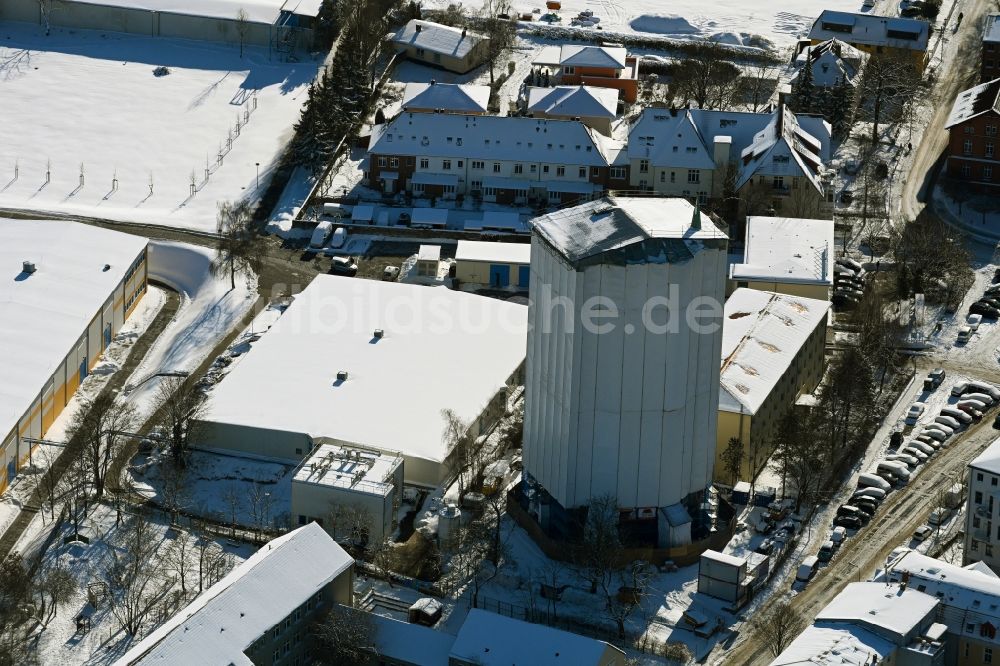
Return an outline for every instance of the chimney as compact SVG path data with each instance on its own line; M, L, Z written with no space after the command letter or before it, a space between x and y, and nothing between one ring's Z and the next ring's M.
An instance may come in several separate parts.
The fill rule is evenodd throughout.
M420 23L416 23L415 26L415 30L417 33L421 32L422 28L422 26Z
M337 372L337 381L342 382L347 381L348 377L348 373L345 369Z
M35 263L31 261L23 261L22 268L22 272L28 274L33 274L37 269Z
M384 336L384 330L382 329L375 329L374 332L374 338L377 339L382 339Z
M434 85L436 84L436 80L435 79L431 79L429 83L429 85L433 86Z

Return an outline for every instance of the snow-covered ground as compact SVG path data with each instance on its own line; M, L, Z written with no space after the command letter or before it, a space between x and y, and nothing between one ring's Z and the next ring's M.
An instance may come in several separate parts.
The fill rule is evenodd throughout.
M291 64L268 60L267 49L248 46L242 59L236 46L107 32L54 29L47 38L39 27L25 23L0 22L0 199L0 206L51 211L214 231L217 201L255 197L268 183L272 167L289 138L319 63L308 61ZM170 74L155 77L154 68L166 66ZM192 173L197 191L191 195Z
M150 243L149 260L149 276L177 290L181 296L181 305L174 318L162 333L127 382L125 394L138 408L143 415L151 415L159 379L144 380L159 372L189 372L195 370L256 302L256 278L249 279L243 275L237 275L235 290L230 289L229 275L213 276L209 268L215 252L204 247L181 243L155 241Z

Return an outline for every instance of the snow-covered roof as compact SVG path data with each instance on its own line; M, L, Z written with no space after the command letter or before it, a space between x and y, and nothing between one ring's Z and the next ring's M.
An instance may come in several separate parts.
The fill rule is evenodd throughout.
M1000 14L990 14L985 17L985 21L983 38L983 42L1000 43Z
M404 110L415 109L441 109L452 112L481 113L487 113L490 90L487 85L437 83L433 79L430 83L416 82L410 82L405 85L403 100L401 105Z
M565 44L560 47L559 65L567 66L624 69L626 65L626 49L622 47Z
M417 256L418 260L427 261L439 261L441 254L441 245L425 244L419 245Z
M983 114L988 113L1000 114L1000 78L978 85L959 94L954 103L952 109L944 127L949 128Z
M608 163L595 136L599 134L577 121L521 117L418 113L404 112L388 123L374 126L368 153L375 154L410 155L462 159L502 160L596 166L606 166Z
M812 59L812 72L813 84L818 87L831 88L843 82L850 85L854 85L863 57L862 52L850 45L837 39L830 39L805 49L796 57L796 66L800 68L790 79L793 84L799 79L806 64Z
M1000 475L1000 438L998 438L968 465L978 470L984 471Z
M471 31L419 19L411 19L406 25L397 32L393 40L396 44L412 46L434 53L438 53L463 59L484 37Z
M819 626L813 625L808 627L786 647L784 651L771 662L769 666L865 666L871 663L874 656L875 663L881 663L892 655L897 648L894 644L862 628L851 626Z
M271 24L275 22L283 10L294 14L314 17L318 15L320 0L66 0L70 3L74 3L151 11L174 14L212 18L236 19L238 13L241 9L245 11L249 22Z
M606 655L611 654L618 656L624 661L624 654L616 648L602 641L539 624L530 623L478 609L472 609L464 622L452 647L451 656L464 662L488 666L595 666L606 663Z
M384 496L393 490L392 474L402 462L400 457L391 453L353 447L347 447L332 443L324 443L313 451L296 469L293 475L293 482L335 487L352 490L356 492Z
M461 240L457 243L456 261L491 262L528 265L530 261L530 251L531 247L529 243L492 242Z
M810 40L824 40L836 38L850 43L925 51L929 41L929 25L926 21L906 18L886 17L870 14L824 10L814 22L809 35ZM847 29L830 29L829 25Z
M822 138L811 135L800 126L796 115L783 105L779 105L766 126L754 135L752 143L740 152L740 175L736 184L737 190L744 186L751 178L758 174L770 176L783 175L806 177L819 192L823 191L820 175L824 157Z
M747 559L709 549L701 554L701 559L710 560L725 565L733 567L741 567L747 565Z
M443 666L447 664L456 636L418 624L413 624L374 614L369 615L375 625L374 640L378 656L415 666Z
M526 306L447 289L400 283L322 275L315 278L211 394L206 420L330 438L346 443L399 452L406 456L437 462L445 460L447 444L442 439L445 421L441 410L449 409L466 422L475 419L526 357L527 311ZM339 383L335 377L340 370L348 371L348 380ZM385 337L374 340L374 330L382 328Z
M578 85L574 86L558 86L553 88L535 87L528 87L528 111L544 113L553 116L576 117L598 117L615 118L617 114L618 91L616 89Z
M733 280L762 280L786 283L824 285L832 285L832 273L831 269L834 238L833 220L751 216L747 218L743 261L730 266L729 278Z
M442 226L447 224L449 213L449 209L443 208L418 207L412 209L411 220L412 225L427 224L437 226Z
M825 318L831 305L829 301L813 299L746 288L741 288L734 291L725 304L724 310L720 381L720 410L755 414L770 394L809 337Z
M888 585L882 582L858 582L848 584L835 598L816 615L816 622L847 622L874 630L882 629L901 637L906 637L936 611L938 601L934 596L900 585Z
M42 392L45 385L73 347L146 246L148 239L79 223L56 221L38 221L0 218L0 266L6 277L0 283L0 365L3 369L0 385L0 440L6 438ZM23 261L34 261L37 271L30 275L21 273Z
M155 630L116 662L116 666L147 665L203 664L212 666L249 665L252 661L243 653L263 634L353 565L353 559L316 523L310 523L270 542Z
M964 567L965 569L985 574L995 578L1000 578L985 562L978 561L969 564Z
M530 221L535 234L573 264L578 265L592 258L611 263L618 261L679 262L688 260L702 249L702 241L727 238L706 215L698 215L699 229L695 225L695 207L684 198L636 197L608 197L556 211Z

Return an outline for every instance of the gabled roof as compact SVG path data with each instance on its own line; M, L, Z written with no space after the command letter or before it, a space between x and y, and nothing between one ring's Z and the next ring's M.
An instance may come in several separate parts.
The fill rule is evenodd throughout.
M741 151L740 176L735 187L739 191L755 174L804 176L811 182L814 188L822 192L823 188L819 175L822 164L823 142L801 128L795 115L783 105L779 105L766 126L754 136L753 142Z
M944 128L949 128L983 114L988 113L1000 114L1000 78L998 78L971 88L959 94L954 103L950 114Z
M463 58L485 37L467 30L418 19L411 19L406 25L397 32L393 40L396 44L411 46L435 53Z
M851 43L922 51L926 51L929 38L929 23L922 20L881 16L870 14L852 13L824 10L815 21L809 34L810 40L823 40L837 38ZM842 29L829 30L830 26L837 26Z
M411 82L406 84L402 104L403 110L414 109L441 109L451 112L486 113L490 91L489 87L484 85L436 83L433 79L430 83Z
M802 70L812 56L812 70L813 84L818 87L829 88L836 86L842 81L849 85L854 85L863 57L862 52L848 44L837 39L830 39L805 50L796 57L796 64L800 69L793 76L790 82L795 83L802 74Z
M606 663L607 654L620 655L624 663L624 653L602 641L543 625L525 622L479 609L471 609L451 648L450 657L483 666L597 666Z
M573 66L622 69L626 68L626 49L621 47L563 44L560 49L559 64L563 66Z
M769 666L864 666L870 663L881 663L895 653L896 645L870 632L856 626L819 626L813 625L808 627L797 637L771 662Z
M453 157L457 159L518 160L572 165L607 166L607 159L602 151L605 142L598 138L599 134L577 121L520 117L416 113L404 112L388 123L374 126L368 153L444 157Z
M268 543L145 638L116 662L116 666L129 666L135 664L195 664L242 665L251 663L244 652L263 634L353 565L353 559L316 523L310 523Z
M553 116L576 117L596 117L615 118L617 114L618 91L614 89L579 85L577 86L559 86L552 88L528 87L528 112L540 112Z
M729 278L733 280L762 280L784 283L832 286L832 257L834 242L834 225L832 220L750 216L746 223L746 238L742 263L737 263L730 266Z
M813 299L740 287L734 291L726 301L724 309L720 380L721 384L719 409L723 411L756 414L810 336L823 321L831 305L830 301Z
M608 197L556 211L534 219L531 223L535 237L544 241L570 263L578 267L596 259L608 263L619 261L634 263L679 263L689 260L703 248L705 241L726 239L725 234L717 228L707 215L699 216L695 225L695 207L684 198L634 197Z

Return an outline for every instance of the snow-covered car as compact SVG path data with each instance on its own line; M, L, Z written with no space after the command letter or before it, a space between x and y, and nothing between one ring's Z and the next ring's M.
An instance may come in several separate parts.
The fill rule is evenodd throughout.
M967 343L970 339L973 332L970 326L963 326L959 328L957 335L957 342L962 343Z
M968 382L959 382L952 387L951 394L954 396L961 396L967 391L969 386Z
M913 403L906 414L905 423L908 425L914 425L926 409L926 404L922 402L918 401Z
M962 395L962 401L975 400L983 403L986 408L992 407L997 401L990 395L976 391L971 391Z
M949 417L959 422L967 425L973 422L973 417L959 409L951 407L943 407L940 415Z
M885 455L885 460L890 461L898 461L903 462L912 469L916 467L920 462L917 458L905 453L898 453L894 454Z
M914 541L921 542L925 540L932 534L933 530L929 525L923 525L918 527L913 534Z
M907 455L912 457L916 459L921 463L925 462L928 458L928 455L922 451L917 449L911 445L903 448L901 450L899 455Z
M978 314L969 314L967 318L966 322L968 326L972 331L977 331L982 321L982 315Z
M886 496L886 490L879 487L860 487L855 491L854 496L863 496L870 497L878 501L884 500Z
M356 275L358 268L357 264L347 257L334 256L331 261L331 265L330 272L350 276Z

